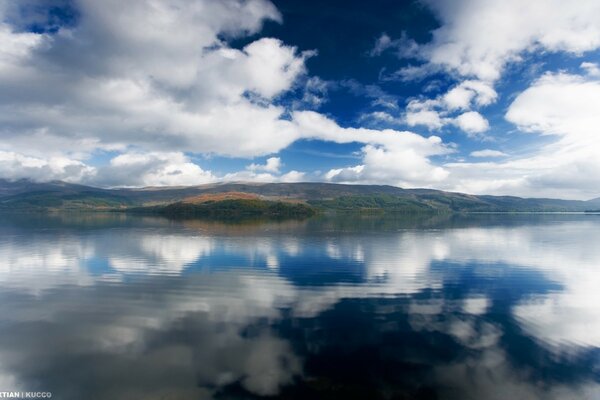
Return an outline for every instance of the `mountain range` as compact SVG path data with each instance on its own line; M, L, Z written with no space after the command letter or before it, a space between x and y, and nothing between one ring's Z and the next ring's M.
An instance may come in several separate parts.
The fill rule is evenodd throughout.
M322 183L219 183L194 186L166 187L124 188L107 189L56 181L40 183L27 180L0 180L0 210L58 210L65 209L90 210L155 208L178 203L199 203L198 197L221 194L207 198L209 202L244 200L253 199L268 202L299 203L321 210L381 210L411 212L551 212L587 211L600 209L600 198L584 201L541 198L523 198L510 196L473 195L429 189L407 189L384 185L354 185Z

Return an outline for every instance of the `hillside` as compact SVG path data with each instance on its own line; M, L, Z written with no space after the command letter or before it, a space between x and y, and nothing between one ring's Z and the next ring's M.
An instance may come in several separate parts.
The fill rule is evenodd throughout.
M173 218L196 218L229 219L263 218L274 219L304 218L313 216L316 212L314 208L302 202L294 201L267 200L258 195L241 192L225 192L223 193L208 193L185 198L180 201L163 205L155 205L130 208L129 212L157 214Z
M217 202L229 200L257 200L261 198L258 195L254 194L239 192L225 192L223 193L208 193L190 197L185 198L180 202L191 204L200 204L210 202Z
M178 202L162 206L143 207L136 210L141 211L152 212L172 218L203 218L226 219L261 218L278 219L303 218L313 216L316 212L314 208L302 203L293 203L278 201L272 201L257 199L225 199L216 201L205 201L200 203Z
M124 209L158 206L163 207L174 203L201 205L209 202L214 209L216 203L231 201L240 205L242 200L248 205L262 202L297 203L323 210L350 211L447 212L541 212L582 211L600 208L600 198L587 201L583 201L505 196L473 195L428 189L407 189L382 185L349 185L325 183L228 183L183 187L154 187L134 189L105 189L59 182L37 183L24 180L12 182L0 179L0 208L5 210Z

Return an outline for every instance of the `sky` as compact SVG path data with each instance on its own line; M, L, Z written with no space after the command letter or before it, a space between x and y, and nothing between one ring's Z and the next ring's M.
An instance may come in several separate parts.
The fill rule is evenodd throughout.
M281 182L315 181L360 184L383 184L411 188L432 188L466 193L588 199L600 196L600 0L454 0L370 0L326 0L315 2L299 0L0 0L0 179L60 180L102 187L192 185L228 181Z

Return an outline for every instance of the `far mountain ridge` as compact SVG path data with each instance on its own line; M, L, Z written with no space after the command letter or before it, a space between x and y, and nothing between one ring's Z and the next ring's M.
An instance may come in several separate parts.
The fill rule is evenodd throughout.
M207 196L216 194L237 193L238 197L242 196L250 197L257 196L261 199L269 201L286 201L303 202L317 208L339 210L376 209L403 211L495 212L587 211L600 208L600 197L588 201L541 198L524 198L513 196L475 195L422 188L408 189L387 185L361 185L314 182L284 183L226 182L190 186L129 188L118 188L108 189L57 181L39 183L28 180L9 181L0 179L0 208L5 209L99 209L122 208L171 204L195 197L202 196L217 201L228 196Z

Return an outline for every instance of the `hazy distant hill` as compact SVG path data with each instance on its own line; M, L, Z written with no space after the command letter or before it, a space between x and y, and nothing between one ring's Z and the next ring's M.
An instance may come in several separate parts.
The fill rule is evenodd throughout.
M411 212L431 211L444 212L496 212L559 211L582 211L600 208L600 198L587 201L576 201L553 199L522 198L510 196L479 196L426 189L406 189L382 185L348 185L325 183L228 183L183 187L154 187L134 189L104 189L61 182L36 183L25 180L13 181L0 180L0 209L42 210L53 209L108 209L172 204L192 197L213 194L234 193L256 196L259 200L274 201L301 202L320 209L341 210L387 210ZM219 196L209 197L218 202Z
M600 197L598 198L592 199L586 202L586 204L590 207L592 207L596 209L600 209Z

